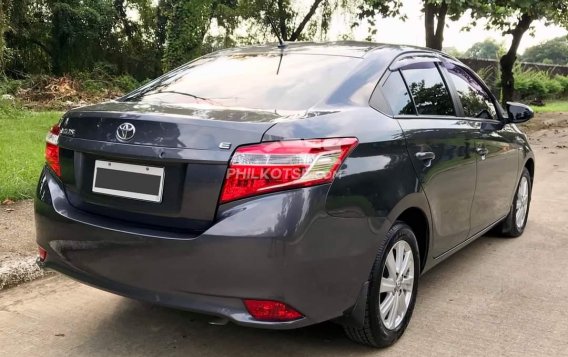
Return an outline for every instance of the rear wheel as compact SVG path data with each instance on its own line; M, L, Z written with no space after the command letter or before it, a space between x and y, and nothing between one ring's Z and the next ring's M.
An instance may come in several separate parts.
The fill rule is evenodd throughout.
M500 228L501 233L505 236L514 238L521 236L524 232L528 219L531 199L532 187L531 179L529 171L525 168L524 168L514 199L510 212L506 219L501 223Z
M387 347L395 343L403 334L411 318L415 304L420 266L418 247L416 237L409 226L398 221L388 233L384 243L377 255L371 275L364 322L363 327L355 327L345 326L345 331L349 338L356 342L374 347Z

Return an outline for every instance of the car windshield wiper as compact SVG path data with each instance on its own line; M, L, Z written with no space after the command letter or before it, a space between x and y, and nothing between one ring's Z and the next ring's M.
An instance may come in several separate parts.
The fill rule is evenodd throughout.
M174 91L157 91L155 92L149 92L142 95L143 96L147 96L161 94L175 94L192 97L192 98L205 101L209 101L212 99L202 97L189 93Z

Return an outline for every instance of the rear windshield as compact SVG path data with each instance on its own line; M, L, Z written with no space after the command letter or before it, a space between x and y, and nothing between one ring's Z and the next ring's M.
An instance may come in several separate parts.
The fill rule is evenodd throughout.
M245 108L268 110L306 110L318 103L324 96L340 85L359 62L359 58L335 56L290 54L264 54L233 55L214 57L205 57L173 71L124 97L122 101L133 101L181 105L186 104L201 104L226 107Z

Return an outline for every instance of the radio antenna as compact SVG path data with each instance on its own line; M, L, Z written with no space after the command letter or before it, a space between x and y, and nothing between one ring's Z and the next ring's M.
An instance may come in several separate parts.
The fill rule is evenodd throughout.
M265 15L268 20L271 26L273 32L277 38L279 42L278 48L283 49L287 46L286 45L282 38L280 33L279 33L275 24L272 19L269 15Z

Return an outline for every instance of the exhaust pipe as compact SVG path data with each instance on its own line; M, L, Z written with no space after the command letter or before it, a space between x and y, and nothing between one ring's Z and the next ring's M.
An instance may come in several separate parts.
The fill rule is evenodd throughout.
M208 322L210 325L223 326L228 324L229 320L228 318L220 317L217 318Z

